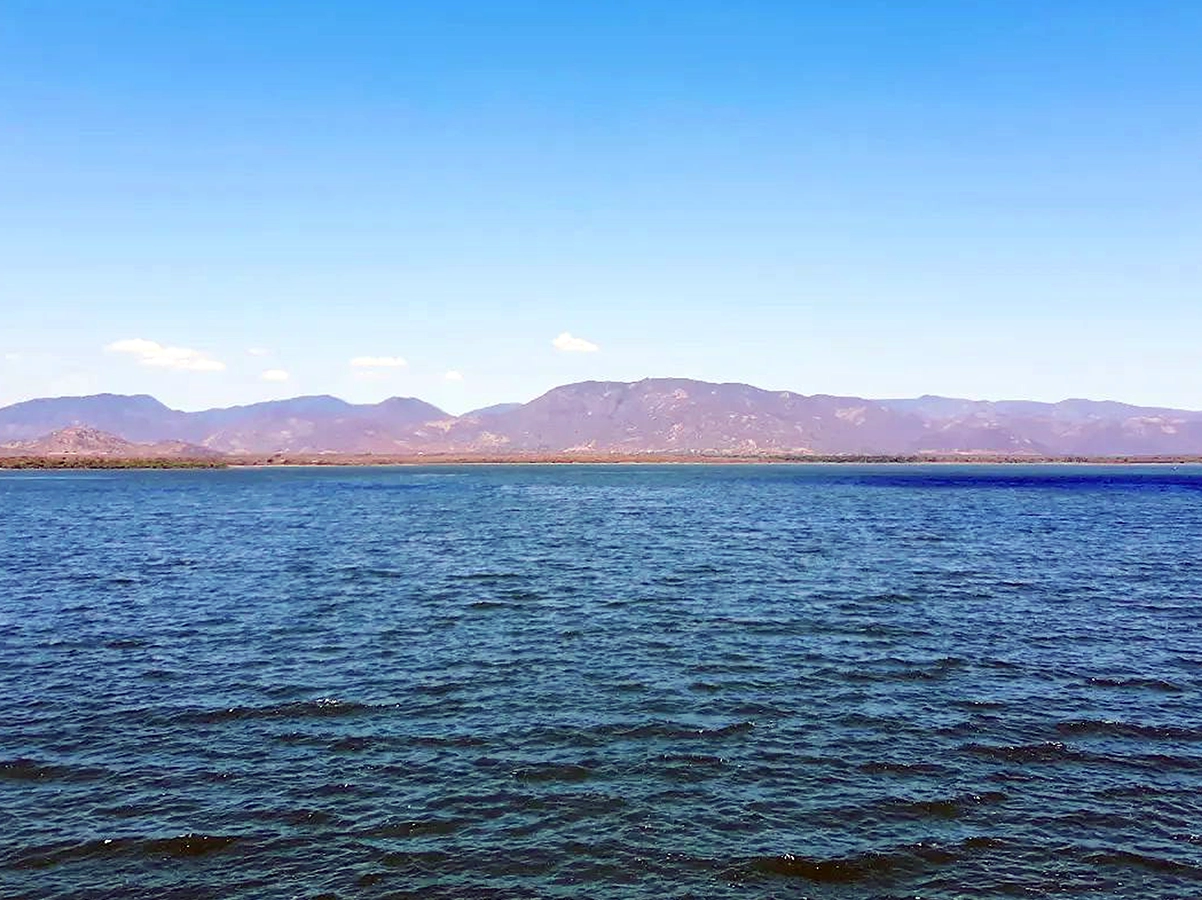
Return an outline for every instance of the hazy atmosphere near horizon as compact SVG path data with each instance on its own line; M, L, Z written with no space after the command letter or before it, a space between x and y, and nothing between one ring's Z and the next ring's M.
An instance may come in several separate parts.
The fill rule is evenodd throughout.
M542 0L0 0L0 900L957 900L1011 897L1166 900L1202 898L1202 2L1098 0Z
M873 397L1088 398L1202 409L1202 370L1194 364L1202 331L1202 172L1199 168L1202 8L1192 3L1047 2L846 2L425 3L12 2L0 8L0 308L0 405L39 396L147 392L182 410L325 392L356 402L415 395L455 414L492 403L529 400L555 385L582 380L680 376L797 391Z

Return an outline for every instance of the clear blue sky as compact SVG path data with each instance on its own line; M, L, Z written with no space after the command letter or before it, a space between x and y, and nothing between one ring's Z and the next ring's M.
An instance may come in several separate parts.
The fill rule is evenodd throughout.
M194 408L309 393L332 393L359 401L414 394L456 412L487 403L529 399L559 382L669 375L748 382L769 388L872 396L1093 397L1202 408L1202 3L1123 0L868 2L661 0L590 2L290 2L4 0L0 15L0 403L66 393L149 392L175 407Z

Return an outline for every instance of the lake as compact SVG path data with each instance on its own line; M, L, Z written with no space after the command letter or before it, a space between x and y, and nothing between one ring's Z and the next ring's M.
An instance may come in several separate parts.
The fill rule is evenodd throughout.
M1202 892L1202 467L738 465L500 466L0 473L0 896L18 898L570 898L938 898L1028 896L1181 898Z

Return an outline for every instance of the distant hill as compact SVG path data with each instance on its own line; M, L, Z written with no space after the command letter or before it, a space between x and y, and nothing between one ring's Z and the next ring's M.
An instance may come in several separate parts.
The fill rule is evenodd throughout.
M407 447L415 427L427 421L448 418L445 412L421 400L395 397L376 404L355 405L331 396L311 396L189 413L172 410L150 396L101 395L32 400L0 409L0 441L31 440L56 430L84 425L133 441L184 441L221 452L235 453L306 452L397 452Z
M0 409L0 442L35 439L53 431L75 425L85 425L135 441L149 441L180 436L187 414L173 411L149 395L119 395L106 393L88 396L30 400Z
M50 457L71 456L130 459L217 458L223 455L213 450L179 441L165 441L153 443L136 443L106 432L86 426L71 426L30 441L10 442L0 446L0 455Z
M482 447L530 451L567 450L668 451L753 453L766 451L869 452L911 439L921 433L921 422L864 400L767 391L741 384L717 384L681 379L649 379L637 382L587 382L555 388L531 402L480 421L458 422L446 432L448 441L464 450Z
M405 449L415 428L428 421L447 419L447 413L418 399L394 397L377 404L354 405L334 397L322 395L297 398L187 414L179 435L189 440L229 453L297 452L388 453Z
M27 442L66 428L74 437L58 439L83 443L81 425L133 443L181 442L210 451L233 454L309 453L394 454L504 452L886 454L938 453L1073 456L1202 455L1202 412L1075 399L1052 403L1017 400L992 402L930 396L883 400L765 390L747 385L662 377L634 382L584 382L557 387L526 404L499 404L456 417L418 399L395 397L376 404L352 404L331 396L312 396L190 413L172 410L150 396L101 395L32 400L0 409L0 443Z

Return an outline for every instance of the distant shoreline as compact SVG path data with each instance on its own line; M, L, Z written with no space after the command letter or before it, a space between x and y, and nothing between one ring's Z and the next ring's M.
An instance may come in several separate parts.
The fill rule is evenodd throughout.
M339 454L289 455L201 458L146 458L75 455L0 457L0 469L18 470L111 469L249 469L255 468L522 465L624 465L635 464L736 465L740 464L945 465L953 464L992 465L1201 465L1202 456L1024 456L983 454L895 455L826 455L780 454L742 455L647 453L631 454L577 453L548 453L542 454L445 454L389 456Z

